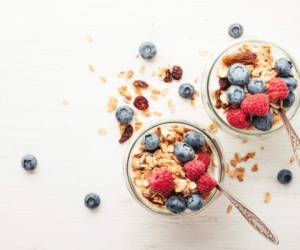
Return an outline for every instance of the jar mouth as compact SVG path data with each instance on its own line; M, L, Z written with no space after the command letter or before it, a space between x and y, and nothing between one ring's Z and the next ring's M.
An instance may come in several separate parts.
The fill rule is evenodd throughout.
M283 48L279 46L274 43L268 41L256 39L245 39L243 40L235 41L219 51L215 57L209 62L204 70L202 80L202 92L201 90L202 101L207 112L211 119L220 126L220 128L228 134L243 139L262 138L266 138L270 137L280 131L284 128L284 124L281 121L278 125L274 124L272 129L268 131L261 131L256 129L250 130L242 129L238 129L233 127L227 122L226 118L221 116L221 111L217 110L214 105L214 101L212 97L212 93L210 88L213 83L214 74L219 62L224 55L235 48L237 48L243 44L267 44L279 51L283 55L291 61L294 67L294 76L297 80L299 82L300 71L294 58L287 52ZM290 121L295 116L299 107L300 101L299 86L295 91L296 98L295 102L292 107L290 107L286 114Z
M135 150L141 139L147 132L151 131L155 128L160 126L169 125L180 125L191 128L202 133L208 141L210 147L215 155L216 159L216 166L218 173L217 182L222 183L224 179L225 169L225 163L223 151L220 143L214 136L201 126L195 123L188 121L184 120L172 119L167 120L160 120L154 123L149 124L143 129L137 133L133 139L131 139L130 143L124 157L124 162L123 171L126 184L129 192L136 202L153 214L160 215L169 218L180 218L198 214L204 210L216 199L220 192L216 189L212 192L206 200L203 206L200 210L196 211L186 211L182 213L172 213L164 211L158 208L145 198L142 195L136 188L131 177L131 160Z

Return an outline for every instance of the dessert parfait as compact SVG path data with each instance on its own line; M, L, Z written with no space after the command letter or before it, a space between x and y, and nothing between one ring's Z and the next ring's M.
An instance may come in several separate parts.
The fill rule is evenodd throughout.
M162 122L142 132L132 144L125 162L125 175L130 191L137 200L144 206L157 213L173 216L177 214L183 215L190 214L196 211L200 211L212 201L216 194L216 183L222 181L224 164L221 150L215 140L204 130L195 125L185 122Z

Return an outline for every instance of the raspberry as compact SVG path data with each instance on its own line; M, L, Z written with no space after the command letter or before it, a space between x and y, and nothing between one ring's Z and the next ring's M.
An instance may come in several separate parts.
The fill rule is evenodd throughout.
M181 67L176 65L174 66L173 67L171 72L173 79L178 80L180 80L182 77L183 71Z
M194 161L190 161L184 164L184 169L186 173L187 178L193 181L197 181L203 174L205 174L206 169L205 165L202 161L196 160L192 160Z
M206 152L201 151L197 153L198 158L197 159L202 162L203 162L205 166L205 170L206 172L210 164L211 160L210 155Z
M242 129L246 128L250 126L250 121L249 123L248 118L247 116L242 109L229 109L226 114L226 116L228 123L232 126L236 128Z
M140 110L144 110L148 109L149 105L148 100L143 96L137 96L134 101L134 103L133 103L136 108Z
M211 190L217 186L217 183L210 175L206 174L202 176L201 176L197 183L197 187L199 192L203 194L208 194Z
M246 98L242 101L241 108L246 114L250 114L258 116L265 116L269 111L269 101L267 95L263 93L257 93L252 95L246 96Z
M269 85L269 86L267 90L268 95L270 100L273 101L286 99L289 94L288 86L287 85L283 79L277 78L275 77L268 81Z
M175 184L173 179L172 174L169 170L164 169L153 172L149 179L148 179L151 190L162 195L166 197L173 191Z

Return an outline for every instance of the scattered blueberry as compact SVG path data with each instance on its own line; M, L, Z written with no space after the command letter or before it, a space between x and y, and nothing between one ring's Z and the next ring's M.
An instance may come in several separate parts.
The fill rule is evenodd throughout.
M271 129L272 127L273 121L273 117L271 113L269 113L265 116L253 116L252 121L252 123L256 129L263 131L267 131Z
M237 85L242 86L249 83L250 77L249 71L247 67L244 65L239 63L235 63L229 67L228 74L228 79L233 85Z
M117 120L122 124L127 124L131 122L133 118L134 113L133 109L128 106L123 106L118 108L115 115Z
M283 100L283 106L287 108L291 107L293 105L295 101L295 94L292 92L290 92L287 98Z
M86 207L91 208L89 209L94 209L98 207L100 205L101 201L99 195L95 193L89 193L85 196L84 200Z
M286 83L290 91L292 91L296 89L297 87L297 79L296 79L293 77L289 77L285 78L282 78Z
M147 60L151 59L156 55L157 51L156 46L151 42L144 42L140 45L139 49L139 53L142 58Z
M180 162L187 162L193 159L195 154L194 150L193 149L189 144L185 143L177 143L176 145L175 143L175 147L174 151L177 158Z
M188 83L184 83L182 84L181 84L178 90L178 91L179 94L182 98L187 99L192 97L195 91L194 87L192 87L194 86Z
M198 132L193 131L189 131L185 136L184 138L184 142L187 144L188 144L193 147L194 150L198 150L199 149L205 145L205 139L203 135Z
M290 61L284 58L281 58L277 59L277 60L275 64L275 68L279 76L284 77L288 77L290 74L292 70L293 65L292 64Z
M174 196L169 197L166 202L166 207L170 212L175 213L179 213L183 212L186 208L186 206L185 199L183 197L174 195Z
M290 183L293 177L293 175L291 171L287 169L282 169L284 170L281 170L278 172L277 179L281 184L286 184Z
M238 106L243 100L245 97L245 93L243 88L239 86L235 85L231 85L226 92L228 101L230 104Z
M158 136L155 134L146 134L143 141L144 148L149 151L152 151L158 148L160 144L160 140L159 136Z
M198 194L190 194L192 195L188 196L187 201L187 207L191 210L195 211L200 209L203 205L204 204L204 200L202 196Z
M243 27L242 25L238 23L233 23L235 24L230 25L228 29L228 33L231 37L236 39L237 38L241 37L243 34Z
M255 78L251 79L247 87L249 92L253 94L257 93L261 93L265 92L266 89L265 84L263 79L259 78Z
M30 171L34 170L37 166L37 160L35 156L28 154L29 155L25 155L22 159L21 162L22 166L25 170Z

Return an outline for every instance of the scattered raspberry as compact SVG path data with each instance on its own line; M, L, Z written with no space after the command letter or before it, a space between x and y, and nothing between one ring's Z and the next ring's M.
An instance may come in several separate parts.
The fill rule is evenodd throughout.
M198 155L198 160L204 163L205 167L205 170L206 172L210 164L211 160L210 155L206 152L200 151L199 153L198 151L197 157Z
M148 100L143 96L137 96L134 101L134 103L133 103L136 108L140 110L144 110L148 109L149 105Z
M133 83L134 87L141 88L147 88L149 86L148 83L144 82L146 81L139 80L135 80Z
M267 95L263 93L257 93L255 94L247 96L242 102L241 107L241 109L247 114L252 114L258 116L265 116L269 111L269 101Z
M250 126L250 123L247 116L244 112L243 110L239 109L229 109L226 114L226 116L228 123L232 126L236 128L242 129L246 128Z
M286 99L289 94L289 91L287 85L284 80L275 77L268 81L269 85L269 86L267 90L268 95L270 100L273 101Z
M180 80L182 77L183 71L181 67L176 65L174 66L173 67L171 73L171 74L173 78L173 79L178 80Z
M217 183L210 175L206 174L202 176L201 176L197 183L197 187L199 192L203 194L207 194L213 189L217 186Z
M163 80L166 82L171 82L172 80L172 75L170 70L168 69L166 69L165 72L165 76Z
M206 169L205 164L201 161L197 160L193 160L184 164L184 168L187 178L193 181L197 181L203 174L205 174Z
M220 90L226 91L224 90L226 90L230 87L231 83L229 81L227 77L223 78L219 78L219 84Z
M169 170L163 169L157 171L152 173L152 174L148 179L151 190L164 196L165 197L166 197L173 191L175 184L173 179L172 174Z
M133 132L133 127L130 124L126 125L126 126L122 134L120 140L119 138L119 143L121 143L121 144L125 142L132 136Z

